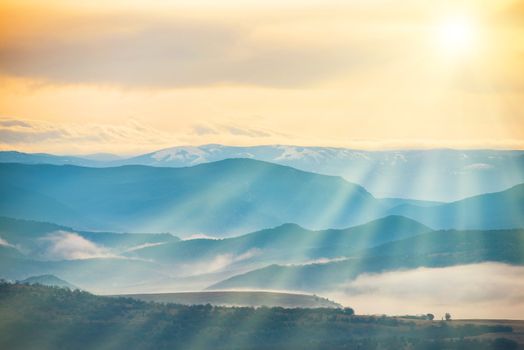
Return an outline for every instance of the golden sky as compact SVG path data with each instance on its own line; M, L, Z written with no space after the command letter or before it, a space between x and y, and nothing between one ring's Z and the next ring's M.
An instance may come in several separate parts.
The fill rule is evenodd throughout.
M481 1L412 0L212 1L108 0L104 1L38 0L0 1L0 149L77 154L98 152L137 153L178 145L217 143L236 145L282 144L333 146L373 149L445 147L460 148L501 148L524 149L524 1L503 0Z

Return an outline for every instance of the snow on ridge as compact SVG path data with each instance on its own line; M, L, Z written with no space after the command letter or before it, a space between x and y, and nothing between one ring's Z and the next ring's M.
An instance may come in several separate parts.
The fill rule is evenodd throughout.
M180 146L166 149L156 152L150 157L159 162L172 161L189 161L193 164L202 163L207 161L208 152L205 151L198 147L188 146Z

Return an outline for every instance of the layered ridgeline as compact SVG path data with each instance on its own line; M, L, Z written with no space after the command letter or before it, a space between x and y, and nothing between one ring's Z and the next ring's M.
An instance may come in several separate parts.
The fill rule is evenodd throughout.
M285 146L269 146L237 147L218 145L205 145L197 147L174 147L126 159L108 155L93 155L82 157L55 156L47 154L29 154L17 152L0 152L0 162L12 162L32 164L68 164L72 165L106 167L125 165L143 165L165 167L185 167L232 158L250 158L294 167L302 170L331 175L342 176L349 181L362 185L372 193L383 197L420 198L431 200L450 201L484 193L500 191L520 183L524 182L524 151L478 150L448 150L366 151L341 148Z
M0 238L9 245L16 248L25 254L32 257L42 259L46 259L46 255L45 248L62 239L67 239L79 245L86 242L93 244L102 249L109 250L115 254L142 248L142 247L164 243L181 241L179 238L168 233L126 233L104 232L95 232L76 230L72 228L51 223L16 219L5 217L0 217Z
M138 166L128 166L112 168L88 168L71 166L0 164L0 195L8 200L0 202L0 215L60 223L78 228L141 232L170 232L187 236L200 233L216 236L229 236L276 226L291 222L310 229L344 228L392 214L397 214L412 218L434 229L450 228L465 229L498 229L524 227L524 185L519 185L498 193L481 195L455 202L442 204L398 199L381 200L374 197L362 187L348 182L341 178L310 173L283 166L247 159L230 159L186 168L162 168Z
M387 349L513 350L518 349L523 340L518 336L522 331L522 322L492 321L483 322L461 321L445 322L417 320L380 316L357 316L351 308L288 309L282 308L230 308L207 305L188 306L172 304L149 303L129 298L116 298L96 296L85 292L31 285L0 283L0 349L102 349L113 350L123 349L246 350L307 350L330 349L362 350Z
M453 202L429 207L425 207L408 203L402 204L388 211L391 214L401 215L415 219L433 228L446 229L487 229L510 228L524 228L524 184L520 184L504 191L476 196Z
M301 262L319 259L327 259L343 257L360 250L393 241L417 235L431 231L429 228L413 220L398 216L390 216L361 225L345 229L335 229L316 231L309 230L295 224L286 224L273 228L259 231L237 237L222 239L195 239L173 242L141 248L126 253L127 256L156 261L160 263L189 263L206 261L210 262L223 256L231 256L237 265L246 265L246 263L271 263L280 262L284 263Z
M0 278L6 278L12 280L24 280L29 277L51 274L68 281L72 281L74 285L84 289L95 288L116 288L133 285L140 281L146 283L170 277L165 273L153 262L125 259L121 255L129 251L147 246L176 241L180 239L169 234L143 234L81 231L55 224L0 217Z
M111 168L87 168L72 166L0 164L0 195L7 200L0 203L0 214L6 216L55 222L80 228L143 232L205 233L214 235L243 233L291 222L312 228L345 227L367 221L383 210L381 204L363 188L340 178L309 173L274 164L245 159L233 159L187 168L161 168L137 166L130 166Z
M404 270L422 267L443 267L485 262L497 262L515 265L524 265L524 229L514 230L480 231L436 231L392 242L387 243L352 254L346 259L329 262L289 266L273 265L233 277L209 287L209 289L229 289L233 288L258 289L276 289L310 291L324 291L336 289L360 275L366 273L379 273L389 271Z
M137 290L177 290L186 290L202 288L236 274L276 263L306 263L312 260L338 258L350 255L352 252L428 232L429 228L412 220L401 217L388 217L367 224L342 230L310 231L292 223L228 239L197 239L181 241L167 234L125 234L77 231L58 225L5 218L0 218L0 277L12 279L22 279L32 275L52 274L65 279L84 289L101 291L122 290L133 287Z
M428 266L449 266L485 262L499 262L516 265L523 265L524 233L523 229L491 231L431 231L425 226L407 218L392 216L363 225L341 230L310 231L296 225L288 224L232 238L222 239L198 239L179 241L175 238L159 241L164 235L151 235L152 241L124 249L118 245L111 247L94 241L89 235L71 230L64 232L61 226L56 226L57 232L41 228L42 235L35 235L37 223L4 218L0 235L0 277L17 280L36 275L51 274L68 281L81 288L102 293L159 292L196 290L208 287L212 289L276 289L312 291L322 291L332 289L365 273L384 272ZM98 238L112 233L90 233ZM17 227L17 231L10 231L9 226ZM52 228L51 224L40 224Z

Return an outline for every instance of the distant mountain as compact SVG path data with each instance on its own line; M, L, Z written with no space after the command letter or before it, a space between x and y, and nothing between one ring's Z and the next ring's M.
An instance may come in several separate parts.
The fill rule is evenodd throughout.
M403 269L411 269L419 267L440 267L485 262L499 262L518 265L524 265L524 257L522 253L522 242L524 242L524 230L476 231L436 231L393 242L388 243L356 253L344 260L324 263L288 266L274 265L232 277L208 288L212 290L227 289L252 289L295 290L312 292L336 288L364 273L378 273Z
M409 217L436 229L501 229L524 228L524 184L521 184L501 192L485 194L450 203L427 207L423 207L410 204L405 204L397 206L388 211L391 214Z
M44 153L26 153L14 151L0 151L0 163L11 163L34 164L43 164L66 165L73 165L94 167L95 166L103 166L106 164L98 157L94 156L92 159L72 156L61 156Z
M138 164L156 166L188 166L230 158L250 158L294 167L302 170L343 177L349 181L363 186L377 197L389 197L412 198L439 201L451 201L483 193L500 191L511 186L524 182L524 151L476 150L454 150L446 149L424 150L368 151L341 148L288 146L284 145L244 147L235 147L219 145L205 145L197 147L173 147L121 161L119 164Z
M20 258L4 256L0 248L0 278L15 280L25 279L32 276L53 274L59 276L82 289L102 293L111 293L127 291L134 286L142 284L148 286L162 281L167 283L171 277L169 271L154 263L129 259L124 259L120 257L96 258L71 260L49 261L36 260L27 258Z
M126 165L143 165L161 167L184 167L234 158L250 158L289 166L306 171L343 177L348 181L361 185L378 197L413 198L434 201L453 201L483 193L500 191L524 182L524 151L484 150L455 150L445 149L423 150L367 151L342 148L318 147L308 147L277 145L242 147L235 147L212 144L195 147L185 146L169 148L126 159L115 159L111 156L107 157L65 157L42 154L24 154L16 152L0 152L0 162L67 164L86 166L107 167Z
M356 251L431 231L428 227L410 219L396 216L391 216L354 227L338 230L334 229L319 231L313 231L305 229L295 224L287 224L236 237L224 239L196 239L174 242L143 248L127 253L127 255L166 264L175 264L210 261L227 255L232 261L242 265L257 263L294 262L304 262L310 260L335 258L347 256Z
M121 296L151 302L172 303L184 305L203 305L210 304L216 306L262 307L260 306L291 308L340 308L343 306L328 299L312 295L293 293L267 292L261 291L204 291L202 292L157 293L143 294L126 294Z
M94 161L100 163L94 163L99 166L103 166L108 165L108 163L122 160L126 158L127 157L119 156L114 154L108 153L93 153L95 154L92 154L82 155L80 159ZM80 165L82 164L78 164L76 165Z
M262 267L275 262L281 263L290 262L302 263L317 259L346 256L365 248L427 232L428 228L409 219L398 217L389 217L359 226L342 230L310 231L292 223L234 238L216 240L210 239L197 239L181 241L167 234L127 234L80 231L54 224L4 218L0 218L0 237L3 243L0 247L0 278L20 279L35 275L54 274L86 289L106 292L111 290L144 291L160 291L189 290L204 287L239 273Z
M230 235L248 232L292 222L314 229L347 227L368 221L387 209L362 187L348 182L341 178L310 173L279 165L248 159L230 159L188 168L164 168L137 166L128 166L112 168L88 168L72 166L9 164L0 164L0 193L5 193L9 199L0 202L0 215L21 218L56 222L78 228L141 232L174 232L187 235L198 233L217 235Z
M51 286L64 288L68 288L72 290L80 288L73 285L68 282L57 277L53 275L47 275L33 276L20 281L18 282L24 284L38 284L47 286Z
M38 253L42 253L42 243L47 239L58 232L73 234L79 236L92 243L107 249L116 254L130 249L143 247L160 243L174 242L180 239L168 233L129 233L97 232L81 231L68 227L49 223L0 217L0 238L12 245L18 247L30 257L38 257Z
M360 186L348 182L339 177L315 174L280 165L248 159L229 159L187 168L165 168L138 166L126 166L111 168L90 168L71 166L31 165L8 163L0 164L0 194L7 199L0 202L0 215L11 217L54 222L88 230L102 230L144 232L172 232L185 236L202 233L217 237L236 235L292 222L309 229L343 228L360 224L388 215L406 216L433 228L496 229L524 227L524 185L516 186L503 192L481 195L455 202L442 204L392 199L378 200Z

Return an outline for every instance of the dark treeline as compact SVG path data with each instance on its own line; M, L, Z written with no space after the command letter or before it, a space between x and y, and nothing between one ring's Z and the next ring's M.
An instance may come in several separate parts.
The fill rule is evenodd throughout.
M354 349L367 350L392 349L493 350L518 348L516 343L503 337L504 333L511 333L513 328L504 326L456 325L451 322L414 321L388 317L366 316L355 316L352 309L307 309L214 307L210 305L187 306L172 304L149 303L128 298L101 297L82 291L36 285L13 284L1 282L0 287L0 348L5 349L212 349L266 350L273 349ZM487 333L501 333L501 337L494 339L476 339L468 338Z

